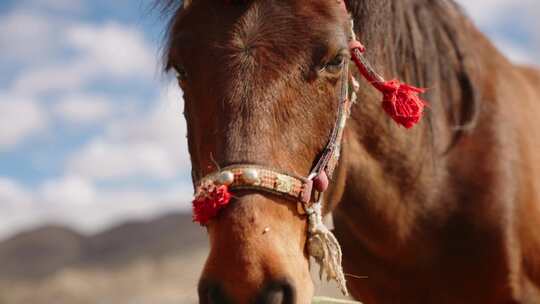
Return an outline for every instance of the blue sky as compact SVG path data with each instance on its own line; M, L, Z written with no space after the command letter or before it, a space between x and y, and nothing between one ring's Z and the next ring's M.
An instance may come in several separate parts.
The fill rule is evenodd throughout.
M189 178L189 158L186 147L181 94L172 81L159 72L159 49L165 22L156 12L150 11L150 0L16 0L2 0L0 7L0 239L18 230L53 222L65 223L90 233L127 218L144 218L172 210L188 209L192 190ZM511 1L505 0L463 1L466 10L503 51L516 62L540 64L540 0Z

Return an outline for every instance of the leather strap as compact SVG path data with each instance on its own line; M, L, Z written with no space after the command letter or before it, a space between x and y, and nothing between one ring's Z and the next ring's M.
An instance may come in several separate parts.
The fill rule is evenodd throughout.
M313 169L311 175L320 176L324 171L329 179L331 179L341 152L341 145L343 134L350 112L351 103L349 97L349 87L348 83L349 79L349 60L347 59L344 63L341 75L341 87L337 117L329 140L319 160Z

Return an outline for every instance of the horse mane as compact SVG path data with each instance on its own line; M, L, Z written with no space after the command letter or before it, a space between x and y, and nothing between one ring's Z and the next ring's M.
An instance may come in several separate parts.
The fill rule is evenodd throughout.
M453 147L465 132L473 130L476 124L482 95L476 47L478 36L473 35L477 30L460 6L453 0L346 0L350 12L355 22L355 31L359 34L359 38L368 48L367 56L375 65L388 73L387 77L398 77L407 82L417 86L428 88L425 98L430 102L430 112L444 111L448 126L453 130L453 138L448 148ZM165 39L169 40L171 26L183 5L183 0L156 0L155 5L165 14L171 16ZM426 116L432 133L434 128L432 114ZM370 45L378 47L370 50Z
M464 133L473 130L477 121L482 93L476 47L478 37L476 28L458 4L452 0L404 0L400 1L390 0L348 0L348 6L355 22L355 28L360 40L364 42L369 50L370 45L380 45L385 47L367 55L372 61L387 69L388 77L396 77L418 86L428 88L426 98L430 104L430 112L444 111L448 124L455 134L448 148L453 147ZM432 115L427 115L428 119L432 128Z

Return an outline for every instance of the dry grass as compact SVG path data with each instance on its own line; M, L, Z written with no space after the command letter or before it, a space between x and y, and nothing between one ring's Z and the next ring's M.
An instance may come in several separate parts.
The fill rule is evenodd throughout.
M96 269L69 269L61 271L46 279L36 282L24 282L8 281L0 282L0 304L106 304L110 303L157 304L179 303L192 304L196 303L196 282L192 273L199 272L205 250L186 256L165 259L161 261L144 260L135 262L129 267L120 270Z
M92 268L88 269L65 269L43 280L31 282L19 281L0 281L0 304L147 304L197 304L196 288L197 278L207 253L205 247L185 255L156 260L148 259L139 260L121 269ZM339 296L335 286L316 282L317 293L332 296ZM316 303L350 303L348 302L333 302L326 299L319 299Z

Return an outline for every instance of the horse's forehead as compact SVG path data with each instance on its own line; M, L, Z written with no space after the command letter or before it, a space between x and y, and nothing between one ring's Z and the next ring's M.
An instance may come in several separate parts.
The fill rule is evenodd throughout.
M346 46L346 29L348 19L342 17L340 5L331 1L304 1L292 0L279 2L266 0L254 1L246 5L224 5L212 0L199 0L186 10L179 23L173 30L173 38L178 36L177 43L172 43L172 58L199 75L198 79L205 79L200 82L219 84L215 89L217 93L232 100L251 99L266 99L268 94L275 94L302 79L303 74L322 53L334 53ZM247 81L251 83L249 87L241 84ZM210 69L212 73L204 73Z
M255 0L243 5L225 5L214 0L199 0L195 4L186 9L181 19L172 30L173 36L189 38L189 43L202 47L214 47L218 44L223 45L231 44L237 47L248 47L254 43L271 43L278 48L280 43L284 45L294 43L308 43L318 38L323 39L343 25L339 18L341 9L337 3L325 0L303 1L297 0L281 1Z

